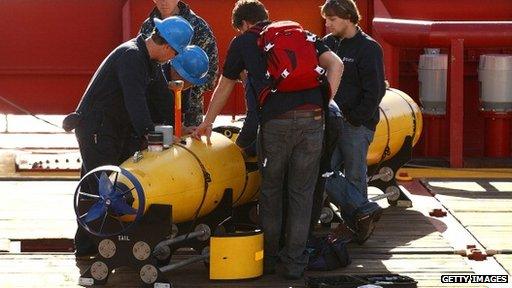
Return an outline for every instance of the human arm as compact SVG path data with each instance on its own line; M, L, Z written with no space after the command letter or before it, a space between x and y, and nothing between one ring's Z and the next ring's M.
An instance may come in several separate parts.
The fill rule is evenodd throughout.
M215 119L225 105L230 95L233 90L237 80L233 80L222 76L221 77L218 84L213 93L212 98L203 122L201 123L193 133L193 137L199 140L202 135L205 135L207 138L207 142L210 146L211 142L210 139L212 131L212 126Z
M147 103L146 94L149 82L149 77L147 74L147 63L133 50L129 50L118 60L116 70L117 68L117 77L123 96L124 104L135 132L140 137L142 137L150 131L154 130L154 125L151 119Z
M223 69L223 73L213 93L209 107L203 122L196 129L193 134L194 138L199 139L203 135L207 135L207 143L211 145L210 138L212 130L212 125L216 117L225 105L238 79L240 74L245 68L243 58L241 55L241 47L239 38L234 38L229 46Z
M344 69L343 63L337 55L331 51L326 51L320 55L319 59L319 63L322 68L326 69L326 75L331 89L331 95L329 95L329 100L332 100L336 94L340 83L343 72L343 67Z

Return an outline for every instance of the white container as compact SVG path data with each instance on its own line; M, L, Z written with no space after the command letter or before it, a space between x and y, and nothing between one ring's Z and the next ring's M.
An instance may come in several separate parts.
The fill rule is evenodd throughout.
M480 58L478 74L480 85L480 104L482 109L486 111L490 111L505 112L512 111L512 55L500 54L488 54L486 55L481 55Z
M159 126L155 126L155 131L158 132L162 132L163 136L163 147L165 148L169 148L173 143L173 126L165 125L157 125Z
M427 52L432 54L424 54L420 55L418 71L419 89L419 97L424 113L432 115L446 115L446 102L447 80L448 56L447 54L439 54L439 49L426 49Z

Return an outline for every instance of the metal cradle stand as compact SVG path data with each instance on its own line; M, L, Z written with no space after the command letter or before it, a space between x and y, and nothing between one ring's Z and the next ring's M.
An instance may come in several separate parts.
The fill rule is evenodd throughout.
M231 232L234 228L232 221L232 189L226 189L219 205L210 213L206 216L197 218L187 223L173 224L171 217L172 205L152 204L138 224L132 227L124 233L109 237L102 237L91 235L98 246L99 253L90 267L79 277L79 285L85 286L100 285L106 284L111 273L114 269L124 266L132 267L139 275L141 282L141 287L148 287L171 288L172 284L164 273L195 262L207 260L209 256L208 247L212 229L217 233ZM201 254L173 264L168 264L176 250L188 246Z
M375 201L382 199L387 198L390 205L402 207L412 207L412 201L402 192L397 183L395 177L398 170L409 161L412 159L412 137L408 136L407 135L401 148L397 154L390 159L369 167L367 171L374 171L378 169L377 173L369 178L368 185L376 187L384 191L384 194L373 197L368 200Z

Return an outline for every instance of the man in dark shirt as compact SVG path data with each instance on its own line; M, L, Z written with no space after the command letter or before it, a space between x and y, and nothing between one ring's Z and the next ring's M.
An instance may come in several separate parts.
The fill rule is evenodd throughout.
M325 44L342 59L345 68L338 91L334 99L340 108L345 118L341 126L342 136L333 155L333 166L338 167L343 163L345 176L349 183L342 176L336 175L328 180L326 187L331 199L342 207L349 223L356 229L358 242L363 243L373 233L374 222L378 220L382 211L377 204L368 202L367 197L367 165L366 159L369 146L373 139L376 126L379 121L379 104L385 93L385 85L382 49L376 41L362 31L358 25L360 14L353 0L328 0L321 8L321 14L326 20L326 28L332 32L323 39Z
M258 147L259 164L262 177L261 190L259 198L261 223L264 233L264 273L274 273L278 255L285 266L285 278L296 279L302 277L304 269L308 262L308 258L305 248L308 235L313 193L318 173L324 126L322 107L323 97L320 87L298 92L282 93L278 92L271 95L261 109L260 133ZM268 13L263 4L256 0L240 0L235 5L232 16L233 25L241 34L233 39L230 45L221 78L215 90L206 117L193 134L197 139L206 134L208 143L212 130L212 124L226 102L241 72L247 70L248 84L245 89L250 89L255 91L245 95L257 95L269 83L265 76L266 64L257 45L258 34L248 31L254 25L265 25L269 23ZM316 47L318 51L320 66L327 70L327 77L333 93L337 90L342 71L342 64L339 58L321 43L317 42ZM285 173L287 177L287 214L285 247L279 252L279 241L282 223L283 194ZM246 99L256 106L257 99Z
M203 118L203 94L207 91L213 89L217 77L218 65L218 52L216 40L211 29L204 19L194 13L185 2L176 0L153 0L156 6L142 25L140 31L145 37L149 37L153 30L154 26L153 18L162 19L171 16L178 16L182 17L190 23L194 30L194 34L190 44L201 47L205 51L209 59L208 72L206 78L206 83L195 85L183 91L182 96L183 106L182 110L184 114L183 123L184 127L194 127L200 124ZM161 124L174 125L174 112L172 109L174 102L173 92L167 88L167 80L177 80L175 79L169 79L169 70L173 73L170 66L168 64L159 66L154 70L160 70L160 66L164 71L164 74L158 72L155 76L155 80L151 86L148 104L152 118L155 123Z
M141 35L122 44L112 51L102 63L91 80L76 110L80 118L75 130L83 163L81 172L82 176L93 169L103 165L119 165L135 152L143 147L147 132L155 130L147 105L147 95L153 73L154 62L166 63L189 44L193 31L189 23L181 17L170 17L163 20L155 19L156 28L150 38L146 39ZM75 239L76 256L79 257L93 254L97 249L84 231L79 227ZM90 183L81 186L83 190L90 189L89 193L97 193L93 187L97 187L97 183Z

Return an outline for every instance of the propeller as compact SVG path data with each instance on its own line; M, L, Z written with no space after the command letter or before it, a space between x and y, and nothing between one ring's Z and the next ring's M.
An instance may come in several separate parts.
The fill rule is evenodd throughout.
M91 234L100 237L108 237L124 233L135 226L144 215L145 207L145 199L144 190L137 177L129 171L118 166L108 165L104 165L96 168L90 171L81 178L75 190L74 199L74 208L78 223L83 228ZM94 181L97 185L97 194L87 192L82 189L85 185L89 186ZM135 217L126 222L122 220L122 215L134 215ZM98 219L101 219L101 225L97 225ZM122 177L120 181L118 181L118 177ZM109 176L115 176L115 178Z
M125 200L124 196L131 191L121 192L123 191L117 191L116 185L113 184L105 172L102 172L98 181L98 185L99 199L89 210L86 215L84 220L87 224L105 215L110 208L110 211L119 215L127 215L125 214L133 215L137 213L137 210L128 205Z

